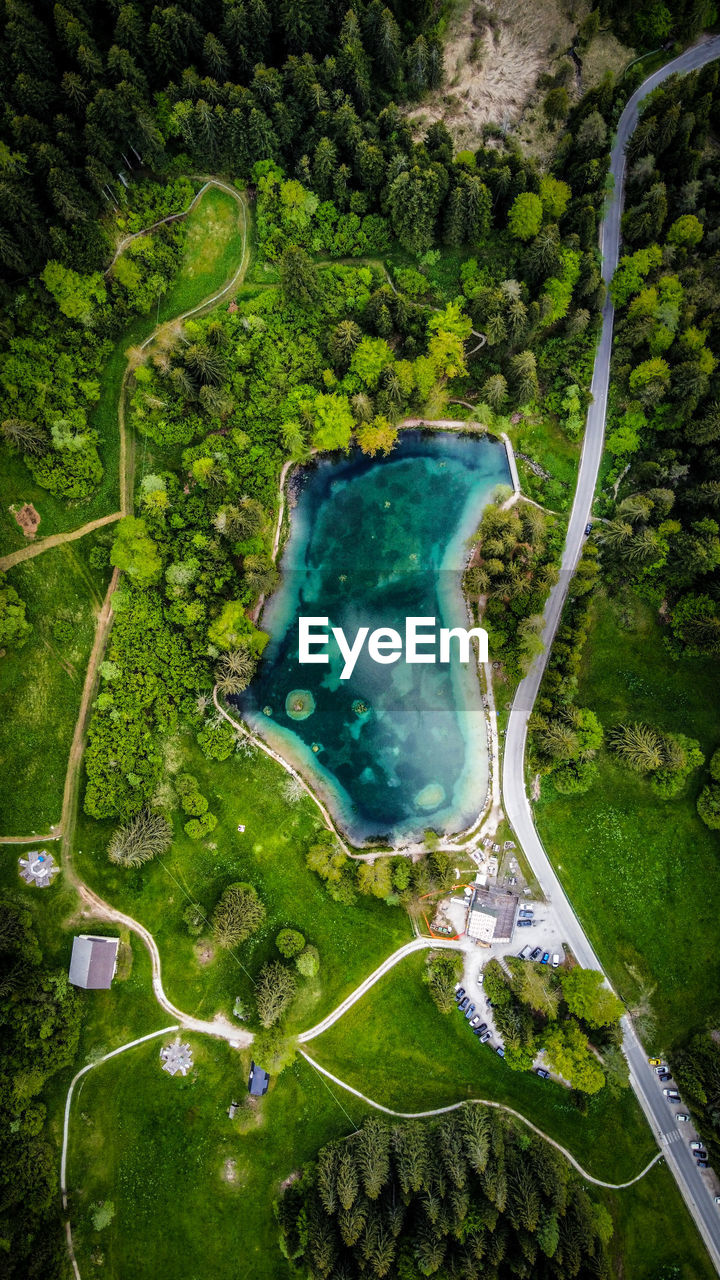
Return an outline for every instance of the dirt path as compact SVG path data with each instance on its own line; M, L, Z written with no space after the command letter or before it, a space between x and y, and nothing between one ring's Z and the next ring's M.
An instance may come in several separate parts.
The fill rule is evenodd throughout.
M87 1064L73 1077L67 1093L64 1114L61 1154L60 1181L63 1209L66 1214L68 1209L67 1194L67 1158L70 1112L75 1085L91 1070L112 1058L134 1047L178 1030L177 1025L171 1025L126 1043L111 1051L94 1061ZM69 1216L65 1220L65 1229L67 1248L75 1280L82 1280L75 1253Z
M108 923L119 925L132 931L141 939L150 954L152 965L152 984L155 997L160 1006L175 1019L182 1028L226 1040L234 1049L247 1047L253 1042L253 1035L232 1023L219 1013L211 1020L199 1019L180 1010L171 1002L164 989L162 979L161 959L155 939L148 929L136 920L111 906L76 878L74 883L82 903L81 915Z
M594 1185L613 1190L625 1189L634 1185L643 1178L665 1154L659 1151L633 1179L618 1184L614 1184L597 1178L587 1172L570 1152L521 1113L506 1105L493 1100L478 1098L468 1099L439 1108L411 1113L395 1110L377 1102L333 1074L308 1055L304 1050L300 1050L301 1055L315 1070L341 1088L356 1097L367 1105L390 1116L405 1119L417 1119L430 1118L449 1113L467 1106L480 1105L498 1110L512 1116L562 1154L565 1158L586 1181Z
M116 512L89 522L83 526L70 531L47 536L0 558L0 572L6 571L16 564L27 560L49 549L81 538L98 528L114 523L122 517L122 512Z
M418 936L399 948L389 956L364 980L329 1014L319 1023L298 1035L298 1043L305 1043L321 1035L340 1019L382 978L396 965L408 956L416 952L430 948L435 949L467 950L471 943L464 943L454 940Z

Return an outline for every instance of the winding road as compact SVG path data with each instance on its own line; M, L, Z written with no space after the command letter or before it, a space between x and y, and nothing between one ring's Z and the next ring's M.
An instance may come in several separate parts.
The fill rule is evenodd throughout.
M524 760L529 717L532 712L572 578L581 555L585 528L590 518L603 447L611 362L614 310L609 292L602 313L602 331L596 354L591 389L593 400L589 408L576 488L558 580L549 596L544 613L544 649L517 688L507 727L503 769L504 809L544 894L551 902L567 943L582 966L603 969L567 897L536 830L526 790ZM629 1063L631 1084L707 1247L716 1270L720 1271L720 1212L696 1166L687 1141L679 1141L673 1109L665 1099L629 1018L624 1019L624 1050ZM615 184L601 227L602 272L606 285L611 281L619 259L627 143L638 123L640 102L670 75L694 70L720 57L720 35L705 38L649 77L632 95L621 116L611 155L610 171Z
M620 1190L630 1187L645 1177L658 1161L663 1158L663 1152L658 1152L638 1174L630 1180L619 1184L614 1184L597 1178L586 1171L569 1150L564 1147L519 1112L505 1104L489 1099L476 1098L463 1100L435 1109L409 1113L392 1109L370 1098L332 1073L320 1064L302 1049L300 1054L315 1070L338 1086L373 1108L393 1117L404 1119L423 1119L435 1117L458 1110L466 1106L479 1105L499 1110L512 1116L560 1152L582 1177L589 1183L613 1190Z

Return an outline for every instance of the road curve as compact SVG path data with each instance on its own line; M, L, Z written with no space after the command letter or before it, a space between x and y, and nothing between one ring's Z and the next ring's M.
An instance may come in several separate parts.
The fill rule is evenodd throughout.
M140 922L112 907L91 890L82 881L76 880L75 887L84 906L81 914L110 923L118 924L136 933L146 947L151 957L153 993L159 1005L177 1021L184 1029L198 1032L226 1040L234 1048L247 1048L253 1041L253 1034L238 1027L219 1013L211 1020L204 1020L185 1013L174 1005L165 993L162 981L160 952L153 936Z
M63 1209L67 1214L67 1156L69 1132L69 1124L72 1100L75 1087L79 1080L94 1068L125 1051L151 1040L179 1030L178 1025L171 1025L125 1043L95 1060L88 1063L76 1073L69 1086L64 1111L60 1172L60 1185ZM70 1220L66 1216L65 1229L68 1252L75 1280L81 1280L73 1243Z
M435 1109L411 1113L394 1110L370 1098L326 1069L304 1051L300 1050L301 1056L317 1071L337 1085L371 1107L393 1117L405 1119L419 1119L430 1118L449 1113L469 1105L480 1105L499 1110L514 1117L560 1152L565 1158L588 1183L613 1190L618 1190L630 1187L642 1179L663 1156L663 1152L658 1152L634 1178L626 1182L615 1184L598 1179L587 1172L569 1151L533 1123L521 1113L506 1105L490 1099L467 1099Z
M383 977L398 963L413 953L427 948L464 950L463 944L454 940L418 936L395 951L362 982L350 994L347 998L319 1023L306 1031L299 1034L297 1038L299 1043L305 1043L319 1036L335 1023Z
M566 940L582 966L603 968L566 895L536 831L525 786L524 761L528 725L571 580L581 554L585 527L590 517L603 446L612 346L614 311L609 293L602 312L602 329L595 360L591 389L593 399L588 412L576 490L557 584L550 593L544 613L544 649L518 687L508 721L503 767L503 790L505 811L546 898L550 899ZM673 1114L648 1066L647 1058L630 1021L626 1017L624 1048L630 1067L630 1081L708 1249L715 1267L720 1273L720 1216L686 1142L679 1142ZM671 74L692 71L720 57L720 35L705 38L649 77L632 95L621 116L611 155L610 171L615 182L601 227L602 272L607 285L612 278L619 258L627 143L637 124L639 103Z

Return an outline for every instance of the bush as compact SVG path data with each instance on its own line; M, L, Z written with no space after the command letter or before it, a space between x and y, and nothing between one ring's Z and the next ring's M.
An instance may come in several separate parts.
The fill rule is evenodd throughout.
M239 882L227 887L215 908L212 919L213 932L218 945L228 948L235 946L244 941L261 926L265 918L265 907L251 884Z
M228 722L224 720L218 724L208 723L197 735L197 741L205 757L218 761L223 761L229 758L235 748L235 734Z
M183 920L185 923L189 934L194 937L198 937L203 931L207 923L204 912L199 904L195 903L191 903L183 912Z
M280 931L275 940L275 945L282 956L289 959L299 955L305 946L305 938L299 931L289 928Z
M202 817L197 818L193 818L184 824L184 830L191 839L200 839L209 834L215 829L218 820L216 816L209 812L205 812Z
M309 945L297 956L296 962L296 966L298 970L304 977L313 978L317 976L320 966L320 960L319 953L316 947Z

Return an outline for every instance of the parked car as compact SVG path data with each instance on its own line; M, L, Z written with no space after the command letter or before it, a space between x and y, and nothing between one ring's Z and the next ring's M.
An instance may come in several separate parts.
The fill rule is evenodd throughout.
M696 1162L698 1169L707 1169L709 1166L707 1160L703 1159L697 1159Z
M672 1078L670 1072L665 1070L661 1071L658 1071L658 1076L659 1080L664 1082L669 1080Z
M530 927L534 922L532 918L522 918L517 920L517 927Z
M530 958L533 961L537 960L537 959L541 954L541 947L535 947L531 953Z
M488 1030L488 1025L486 1022L482 1022L476 1027L475 1031L481 1034Z
M495 1052L499 1057L504 1058L505 1056L505 1049L501 1046L497 1046Z
M542 956L541 962L543 965L547 964L550 958L550 956L548 952L544 952Z
M654 1067L661 1065L661 1058L652 1057L648 1059L650 1065Z
M708 1161L708 1152L704 1150L700 1150L695 1153L697 1161Z
M689 1144L692 1151L700 1151L703 1149L703 1145L702 1141L698 1140L691 1140Z
M470 1002L470 998L466 995L460 1002L458 1007L462 1012L466 1011L468 1007Z
M480 1015L476 1014L470 1019L470 1024L472 1028L476 1028L480 1023Z
M465 1012L465 1018L469 1021L471 1020L474 1014L477 1006L473 1003L471 1003Z
M455 997L456 1001L460 1001L465 994L465 988L459 985L456 990Z
M691 1117L688 1113L677 1113L675 1118L679 1122L689 1122Z
M541 1068L536 1068L536 1074L539 1078L544 1079L548 1079L550 1075L549 1071L545 1069Z
M533 908L523 907L519 911L519 916L532 916L534 913Z
M585 536L589 536L592 532L592 523L588 522L585 527Z
M555 970L559 966L560 962L560 956L557 952L552 957L552 966Z
M529 945L525 945L517 954L519 959L525 959L530 949Z
M657 1064L654 1069L657 1074L661 1075L669 1069L663 1064Z
M720 1205L720 1195L715 1195L714 1198L714 1202L716 1205Z
M484 979L484 974L482 969L478 971L476 980L478 985L482 986Z
M482 1043L487 1043L491 1038L491 1032L487 1029L480 1038Z
M677 1090L671 1088L663 1088L663 1094L671 1101L680 1101L680 1096Z

